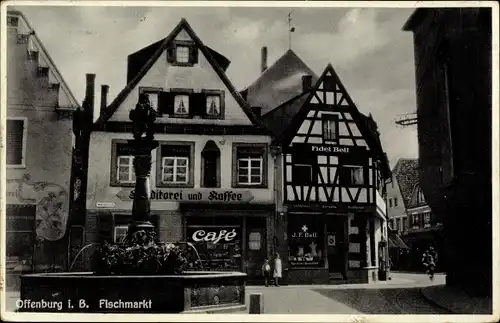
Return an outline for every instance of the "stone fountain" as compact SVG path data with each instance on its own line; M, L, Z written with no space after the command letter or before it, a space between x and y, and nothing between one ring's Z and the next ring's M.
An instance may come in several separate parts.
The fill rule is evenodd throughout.
M100 313L200 313L223 312L242 312L246 310L245 301L245 288L246 274L238 272L188 271L167 259L163 264L168 263L169 267L163 266L156 270L137 269L134 263L121 267L110 259L110 250L128 251L132 248L138 249L153 248L165 254L165 249L179 252L175 257L182 254L180 247L156 241L154 226L150 220L150 190L149 179L151 168L151 152L158 147L158 142L154 140L154 123L157 113L151 108L147 96L141 95L135 109L131 110L129 118L132 122L134 139L129 140L129 146L134 157L134 169L136 176L135 193L132 210L132 219L129 227L127 241L134 241L149 237L155 238L143 243L129 244L124 247L106 244L100 248L101 252L97 257L100 265L94 268L94 272L73 272L29 274L21 276L21 300L18 312L69 312ZM106 249L108 253L103 256L102 249Z

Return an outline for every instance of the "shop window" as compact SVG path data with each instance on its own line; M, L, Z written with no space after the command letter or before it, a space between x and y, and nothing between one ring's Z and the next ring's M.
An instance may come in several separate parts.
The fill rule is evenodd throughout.
M254 187L263 188L267 187L267 144L241 144L237 143L233 145L233 160L237 160L233 164L233 187Z
M112 144L110 182L110 186L124 186L133 187L135 184L135 173L133 163L134 158L132 149L131 149L126 140L112 140Z
M26 145L26 129L27 119L23 118L13 118L7 120L7 125L6 130L7 134L6 139L6 162L8 167L24 167L25 163Z
M241 245L242 237L241 224L236 224L234 218L222 217L215 218L213 217L207 217L204 219L199 219L202 217L194 217L188 219L186 231L188 241L194 245L200 257L204 270L229 271L240 271L242 263L242 254Z
M173 142L161 144L157 151L157 186L164 187L193 187L193 169L194 143L190 142Z
M322 114L322 127L323 141L333 142L337 142L338 140L338 118L336 115Z
M35 230L35 225L36 206L32 205L14 205L6 205L6 250L6 267L7 273L14 271L31 271L33 268L34 244L36 235ZM10 285L9 281L6 283Z
M213 140L209 140L206 144L202 152L202 187L206 187L211 188L220 187L220 151L218 147Z
M324 246L324 225L319 217L306 217L299 215L294 215L290 214L288 221L289 257L289 262L291 266L300 267L322 267L324 263L324 254L323 250Z

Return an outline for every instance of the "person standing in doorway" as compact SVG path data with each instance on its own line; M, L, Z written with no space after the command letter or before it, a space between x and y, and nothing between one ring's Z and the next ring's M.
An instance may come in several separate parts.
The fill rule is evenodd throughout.
M262 273L264 277L265 286L268 287L270 276L271 278L271 267L269 263L268 259L265 259L262 268Z
M275 255L274 264L273 279L274 277L275 286L279 287L279 280L281 279L282 275L282 263L280 257L280 256L277 252Z

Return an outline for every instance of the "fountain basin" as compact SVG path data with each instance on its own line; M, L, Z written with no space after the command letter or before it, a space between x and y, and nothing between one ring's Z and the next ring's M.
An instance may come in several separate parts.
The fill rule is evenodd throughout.
M188 271L180 275L97 275L91 272L43 273L22 275L20 299L18 308L18 312L58 312L113 313L193 313L236 312L245 311L245 290L246 274L237 272Z

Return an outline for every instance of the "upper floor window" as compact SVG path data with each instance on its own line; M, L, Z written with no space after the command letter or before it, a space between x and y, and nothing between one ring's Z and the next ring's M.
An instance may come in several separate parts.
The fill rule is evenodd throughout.
M174 95L174 114L177 115L188 115L189 113L189 96L184 94Z
M161 93L162 89L163 88L144 87L140 87L139 89L139 93L142 94L146 94L149 100L149 102L151 106L154 110L158 111L159 105L159 93Z
M367 173L367 167L364 165L366 161L363 158L355 156L344 155L339 157L340 166L338 172L339 170L339 181L341 185L346 186L350 186L363 185L366 183Z
M306 185L314 183L316 178L314 175L314 168L313 166L316 158L314 155L305 153L297 152L292 153L292 177L291 179L294 184L302 185Z
M218 90L204 90L200 93L194 93L192 89L170 89L170 92L161 92L159 96L159 113L167 115L170 117L191 118L196 116L199 117L212 119L216 118L218 119L223 118L224 112L224 91Z
M220 187L220 151L217 145L213 140L209 140L206 144L201 154L202 158L202 181L201 186L214 188L215 187Z
M399 218L397 218L396 221L396 230L398 231L402 231L401 223L401 219Z
M111 186L134 186L136 177L134 169L133 164L134 157L131 149L128 145L126 140L112 140L111 159L111 163L110 182Z
M338 117L335 115L323 114L322 117L322 128L323 140L326 141L334 141L334 142L338 141Z
M405 216L403 219L403 231L407 230L408 228L408 220Z
M390 198L388 199L389 205L389 207L392 207L392 198Z
M7 119L7 126L6 130L7 134L6 143L6 160L7 166L12 167L25 167L26 137L26 118L13 119Z
M424 228L427 228L431 226L431 213L429 212L425 212L424 215L423 224L424 222Z
M193 185L194 144L190 142L176 142L174 143L169 143L161 144L157 151L157 186L189 187Z
M417 214L413 214L412 217L412 228L419 228L420 226L419 219L419 215Z
M397 207L398 205L398 198L396 197L394 197L394 207Z
M233 144L233 160L237 160L233 165L233 187L243 187L247 186L258 187L267 187L267 144Z
M173 41L169 46L167 50L167 61L175 66L192 66L198 62L198 49L196 45L191 41Z

